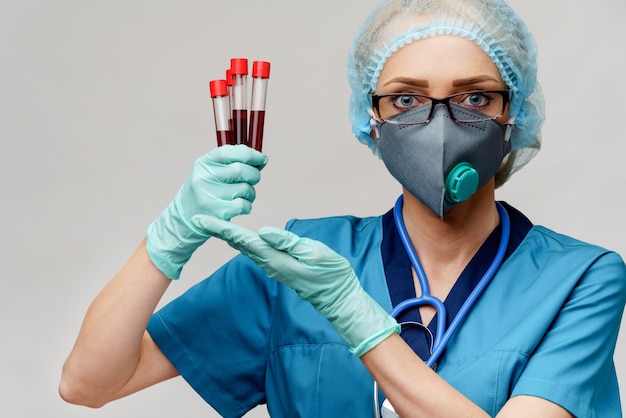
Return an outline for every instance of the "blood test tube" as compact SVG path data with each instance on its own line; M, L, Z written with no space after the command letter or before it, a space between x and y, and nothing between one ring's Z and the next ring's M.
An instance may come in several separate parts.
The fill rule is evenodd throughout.
M250 114L249 135L248 139L250 147L261 152L265 117L267 85L270 72L270 63L265 61L254 61L252 67L252 86L251 99Z
M209 83L211 98L212 98L215 122L215 127L218 147L220 146L233 143L232 138L232 133L229 126L229 119L230 115L228 89L226 80L213 80Z
M242 144L247 145L247 136L248 132L247 121L248 117L247 112L247 88L248 60L245 58L233 58L231 61L231 72L233 79L233 95L232 112L233 124L232 128L234 145Z

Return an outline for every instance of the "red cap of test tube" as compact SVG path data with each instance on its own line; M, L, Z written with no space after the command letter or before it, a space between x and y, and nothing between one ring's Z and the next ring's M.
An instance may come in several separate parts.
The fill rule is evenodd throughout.
M270 63L266 61L254 61L252 67L252 77L257 78L269 78L270 70Z
M228 86L232 86L232 76L231 71L232 70L228 69L226 71L226 78L227 84Z
M209 84L210 90L210 94L212 98L224 96L228 96L228 90L227 81L225 80L212 80Z
M231 61L231 66L230 70L232 75L247 75L248 73L248 60L245 58L232 58Z

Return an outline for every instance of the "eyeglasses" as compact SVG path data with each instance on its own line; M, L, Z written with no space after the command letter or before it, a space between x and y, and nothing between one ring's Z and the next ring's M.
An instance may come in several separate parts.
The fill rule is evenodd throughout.
M504 114L506 106L510 99L510 90L477 90L454 94L443 98L436 98L420 94L406 93L380 94L371 94L371 101L375 119L380 122L403 125L422 124L428 123L432 118L436 105L441 104L445 105L452 119L457 122L464 122L469 123L486 121L496 119Z

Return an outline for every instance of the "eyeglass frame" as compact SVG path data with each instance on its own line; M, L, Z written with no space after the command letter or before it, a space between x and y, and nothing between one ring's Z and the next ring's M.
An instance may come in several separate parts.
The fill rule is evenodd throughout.
M483 122L497 119L504 115L507 105L511 100L511 90L474 90L463 92L453 94L442 98L438 98L418 93L395 93L379 94L369 93L370 101L372 108L372 117L377 121L381 123L387 123L399 125L407 125L426 124L431 121L435 109L438 104L444 104L446 107L451 118L456 122L462 123ZM400 97L402 96L417 96L426 98L431 100L431 106L428 117L424 121L416 122L406 122L381 118L378 109L379 101L385 97ZM455 117L450 104L450 100L455 97L474 93L486 93L499 94L503 100L502 109L500 113L492 117L487 117L484 119L460 120ZM416 108L407 110L408 112Z

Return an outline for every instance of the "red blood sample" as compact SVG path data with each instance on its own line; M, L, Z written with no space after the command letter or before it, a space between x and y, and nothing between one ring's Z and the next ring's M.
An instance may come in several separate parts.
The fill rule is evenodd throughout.
M249 141L249 146L259 151L262 149L263 136L265 117L265 113L267 86L270 70L270 63L265 61L254 61L252 68L252 94L250 112Z

